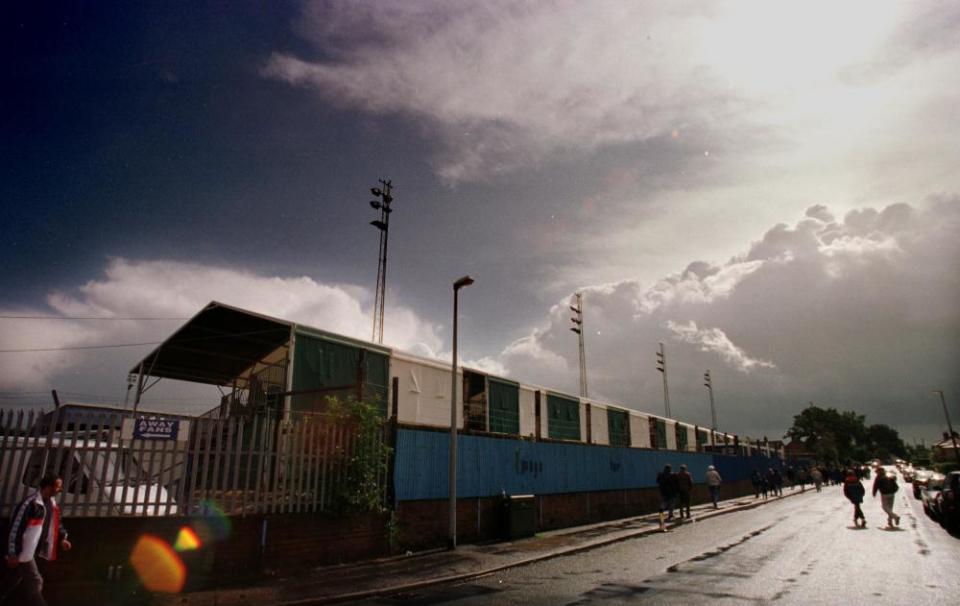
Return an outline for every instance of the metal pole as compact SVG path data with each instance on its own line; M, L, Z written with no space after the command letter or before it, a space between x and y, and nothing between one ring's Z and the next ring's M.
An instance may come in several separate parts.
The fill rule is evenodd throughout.
M391 185L388 180L385 184L384 204L382 211L383 220L385 227L383 231L382 264L383 268L380 276L381 282L380 288L381 292L379 315L379 325L378 342L383 344L383 339L385 308L385 294L387 267L387 256L389 233L389 217L390 209L389 205L392 198L391 193Z
M449 507L448 514L449 520L448 549L456 549L456 535L457 467L457 429L456 425L457 415L457 354L458 324L457 320L458 308L458 290L455 286L454 291L452 366L451 393L451 406L449 472Z
M383 189L377 187L371 188L371 193L380 200L371 201L370 205L381 213L379 220L372 221L369 223L378 229L380 237L379 241L378 266L375 299L373 307L373 325L371 341L383 343L386 272L389 225L389 218L392 211L390 205L393 200L392 195L392 181L380 179L379 183Z
M659 346L660 367L657 369L662 372L663 378L663 385L665 409L665 415L667 418L671 418L670 402L669 396L667 372L667 367L664 344L660 341Z
M581 320L580 332L578 333L579 339L580 370L581 378L581 396L585 398L588 397L588 390L587 373L584 335L584 331L582 323L583 319L583 310L582 293L577 293L577 300L580 311L579 315Z
M452 373L451 382L451 405L449 472L449 507L448 511L449 523L448 548L452 550L456 548L456 515L457 493L457 385L458 349L458 292L461 287L468 286L474 282L469 276L464 276L456 281L453 285L454 295L453 318L452 355L451 369Z
M958 444L956 436L953 430L946 403L944 393L942 390L933 390L933 393L939 394L946 419L949 433L954 449L955 455L960 462L960 449L958 449Z
M704 373L705 380L704 384L708 389L710 404L712 426L712 430L716 431L718 426L712 381L712 377L709 370Z
M143 388L144 373L143 362L141 361L138 369L137 390L135 396L132 412L132 415L135 419L142 394Z

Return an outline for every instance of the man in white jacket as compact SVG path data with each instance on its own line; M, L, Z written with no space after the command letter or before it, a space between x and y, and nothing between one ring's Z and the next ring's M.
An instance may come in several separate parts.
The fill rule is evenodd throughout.
M54 474L47 474L40 481L38 490L32 493L14 510L7 539L6 554L7 576L0 592L0 603L17 591L21 600L15 603L46 605L42 595L43 581L35 559L56 560L57 548L67 551L72 547L60 519L60 510L54 497L62 490L62 479Z

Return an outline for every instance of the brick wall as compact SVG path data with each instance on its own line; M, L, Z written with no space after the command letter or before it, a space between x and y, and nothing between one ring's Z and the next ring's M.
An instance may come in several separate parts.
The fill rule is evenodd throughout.
M535 498L537 530L542 531L605 521L656 512L659 507L659 494L656 488L627 490L541 495ZM448 533L448 500L424 500L420 501L401 501L397 507L398 533L401 549L424 549L446 546ZM457 531L458 543L482 542L501 538L502 511L499 498L458 499L457 512ZM752 484L747 480L722 485L721 495L723 499L752 494ZM694 487L692 498L693 505L710 501L706 485L699 484Z

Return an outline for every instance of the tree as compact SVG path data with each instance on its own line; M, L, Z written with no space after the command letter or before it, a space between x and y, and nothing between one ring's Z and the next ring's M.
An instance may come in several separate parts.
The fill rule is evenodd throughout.
M908 454L906 446L896 430L884 424L873 424L867 430L867 436L869 447L872 451L874 457L884 459L894 456L905 458Z
M866 425L865 416L849 411L841 412L833 408L822 408L811 405L795 416L792 427L787 431L786 436L800 441L821 461L835 463L851 460L863 461L872 458L886 459L892 455L906 456L906 447L895 429L883 424Z
M795 416L793 425L786 434L789 438L800 440L819 460L827 462L838 462L853 458L857 453L855 447L863 444L866 431L864 417L851 412L840 412L833 408L825 409L811 405Z

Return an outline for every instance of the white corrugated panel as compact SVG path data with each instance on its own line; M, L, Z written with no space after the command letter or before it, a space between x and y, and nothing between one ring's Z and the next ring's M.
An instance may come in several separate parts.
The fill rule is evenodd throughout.
M666 443L667 441L666 450L677 450L676 430L675 427L676 422L672 420L668 419L665 420L666 426Z
M544 390L537 390L540 394L541 418L541 438L545 438L549 436L549 416L547 400L547 392Z
M650 448L649 420L647 416L641 413L634 411L630 411L629 416L631 446L641 448Z
M609 445L609 429L607 417L607 407L601 404L591 403L590 409L591 411L591 440L593 444Z
M392 356L391 361L391 375L398 378L398 415L400 423L407 423L450 428L450 411L451 375L449 369L444 370L434 365ZM462 390L457 390L457 410L458 428L463 426ZM462 373L458 372L458 385L462 380Z
M527 436L534 436L536 424L535 409L535 398L536 392L535 388L521 385L519 389L519 411L520 435Z

